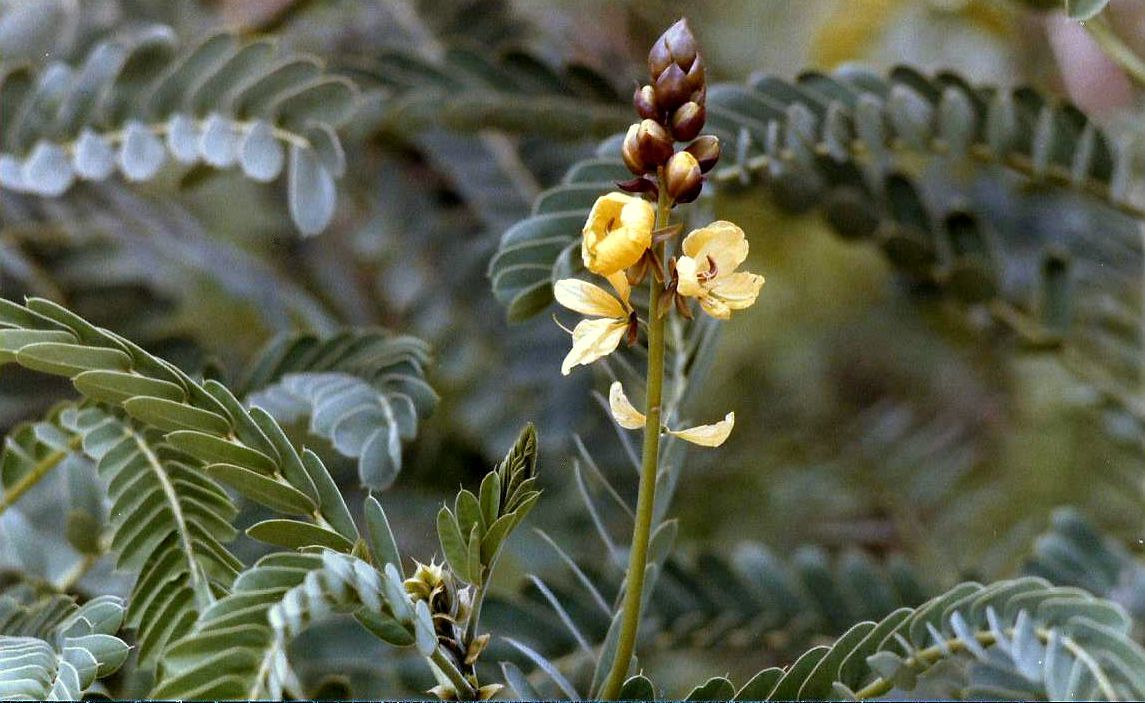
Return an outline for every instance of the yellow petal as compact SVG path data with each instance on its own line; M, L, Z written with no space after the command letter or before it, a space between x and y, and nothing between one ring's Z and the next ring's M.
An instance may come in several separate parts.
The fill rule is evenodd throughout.
M711 284L711 293L732 310L740 310L751 306L755 301L764 283L764 278L760 275L744 272L738 272L719 277Z
M695 230L686 237L682 244L683 253L697 261L700 272L707 272L710 268L708 261L709 257L716 263L717 277L731 273L747 258L749 247L743 230L733 223L725 221L716 221L703 228Z
M723 444L729 436L734 426L734 412L729 412L722 421L712 424L699 426L677 431L669 430L669 434L673 435L685 441L704 447L717 447Z
M565 307L585 315L598 317L617 318L627 318L627 311L620 301L603 289L591 283L578 279L563 279L554 283L554 296L557 302Z
M688 256L683 256L677 260L676 269L678 280L677 291L681 296L702 298L706 293L704 286L698 279L699 265L696 260ZM703 265L703 270L707 270L708 266L706 260Z
M626 275L622 270L606 277L617 293L621 301L626 309L631 309L629 304L630 298L631 288Z
M706 295L698 299L702 308L708 315L716 319L725 320L730 319L731 313L731 309L721 300L715 296L710 295Z
M580 365L587 365L615 351L627 329L627 322L608 318L583 320L573 329L573 347L565 358L562 365L562 375L568 375L573 367Z
M583 231L582 258L586 269L603 276L609 276L636 263L651 244L651 235L655 219L655 213L652 204L642 198L619 193L610 193L598 198L591 211Z
M633 430L644 427L646 420L645 415L636 410L627 397L620 382L616 381L610 386L609 403L612 415L616 422L623 428Z

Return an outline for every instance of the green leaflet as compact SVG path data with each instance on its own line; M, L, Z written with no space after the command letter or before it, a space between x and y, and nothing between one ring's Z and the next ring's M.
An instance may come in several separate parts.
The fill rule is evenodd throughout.
M372 496L368 496L364 505L364 511L366 523L366 535L371 553L376 563L384 568L385 564L393 564L399 573L404 579L404 572L399 551L387 518L378 500Z
M292 549L299 549L312 546L320 546L348 553L354 544L338 533L313 524L284 519L273 519L260 522L247 529L247 534L256 540Z
M87 347L82 345L52 342L43 342L24 346L18 351L16 357L17 362L29 368L51 374L69 376L74 376L85 371L98 369L123 371L130 368L131 359L127 354L113 349Z
M281 513L297 515L308 515L316 509L316 505L304 494L284 482L277 481L266 476L232 464L216 463L205 466L205 471L211 476L232 487L246 497Z
M140 396L149 396L181 403L186 400L186 395L181 386L159 379L153 379L145 376L119 371L94 370L81 373L73 378L73 383L80 392L93 400L113 404L121 404L132 398Z
M165 438L171 446L207 463L224 462L235 464L248 470L253 470L266 475L273 475L277 467L275 462L265 454L245 446L221 439L213 435L191 430L181 430L169 433Z
M181 403L160 398L142 397L134 397L124 403L124 409L134 418L163 430L171 432L186 430L194 430L219 435L224 435L230 432L230 423L224 418L212 412Z

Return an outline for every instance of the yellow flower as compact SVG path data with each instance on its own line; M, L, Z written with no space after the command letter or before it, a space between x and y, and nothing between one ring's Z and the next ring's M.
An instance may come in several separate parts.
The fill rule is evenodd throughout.
M697 298L705 312L717 319L729 319L732 310L745 309L754 303L764 282L763 276L735 270L747 257L749 247L742 229L728 221L718 221L688 234L682 243L683 254L676 263L678 282L677 292L683 296Z
M613 352L628 332L632 321L633 309L629 303L630 287L623 272L617 272L607 278L619 295L619 299L596 285L579 279L563 279L554 284L554 295L558 303L567 308L594 318L580 321L572 331L573 345L562 365L562 375L568 375L573 367L588 364Z
M703 425L676 431L666 428L667 433L685 441L701 446L710 447L717 447L723 444L729 436L734 426L734 412L729 412L722 421L707 425ZM644 426L647 417L633 406L625 394L621 383L617 381L610 386L609 403L614 420L623 428L633 430Z
M582 257L586 269L603 276L609 276L623 270L636 263L651 244L655 215L653 205L642 198L615 192L597 198L583 230Z

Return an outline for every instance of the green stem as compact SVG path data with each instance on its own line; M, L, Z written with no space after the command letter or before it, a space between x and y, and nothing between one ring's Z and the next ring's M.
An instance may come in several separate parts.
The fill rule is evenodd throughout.
M662 391L664 367L664 338L665 316L660 316L659 305L662 288L655 276L650 276L649 297L647 384L643 452L635 524L627 572L621 624L615 657L608 675L599 694L599 699L612 700L617 697L626 676L633 651L640 619L644 581L654 508L662 409ZM656 229L664 227L669 219L670 206L662 178L656 218Z
M1095 18L1082 24L1105 54L1135 79L1138 83L1145 84L1145 61L1116 35L1103 19Z
M430 656L430 660L448 679L453 686L460 700L477 700L478 696L477 692L452 661L438 646Z
M492 573L492 564L490 564L480 584L476 587L472 603L470 616L466 624L466 628L462 645L467 649L477 636L477 631L479 624L483 602Z
M49 454L39 461L31 470L12 485L0 498L0 516L16 502L72 452L61 450L57 450ZM69 449L73 451L81 446L82 438L78 435L69 441Z

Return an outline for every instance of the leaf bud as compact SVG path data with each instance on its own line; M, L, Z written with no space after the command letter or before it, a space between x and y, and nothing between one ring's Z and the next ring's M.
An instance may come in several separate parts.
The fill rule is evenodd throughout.
M684 150L693 155L698 162L702 173L707 173L715 166L720 157L721 149L718 137L711 135L701 135Z
M665 176L667 191L670 197L677 202L690 202L697 197L702 187L703 178L698 161L693 155L686 151L681 151L673 155L667 165Z
M636 89L633 98L633 104L637 113L643 118L648 119L658 120L660 116L660 112L656 100L655 91L651 85L645 85Z
M672 117L672 133L676 140L683 142L689 141L697 137L704 125L706 117L706 108L701 104L689 101L677 108Z

